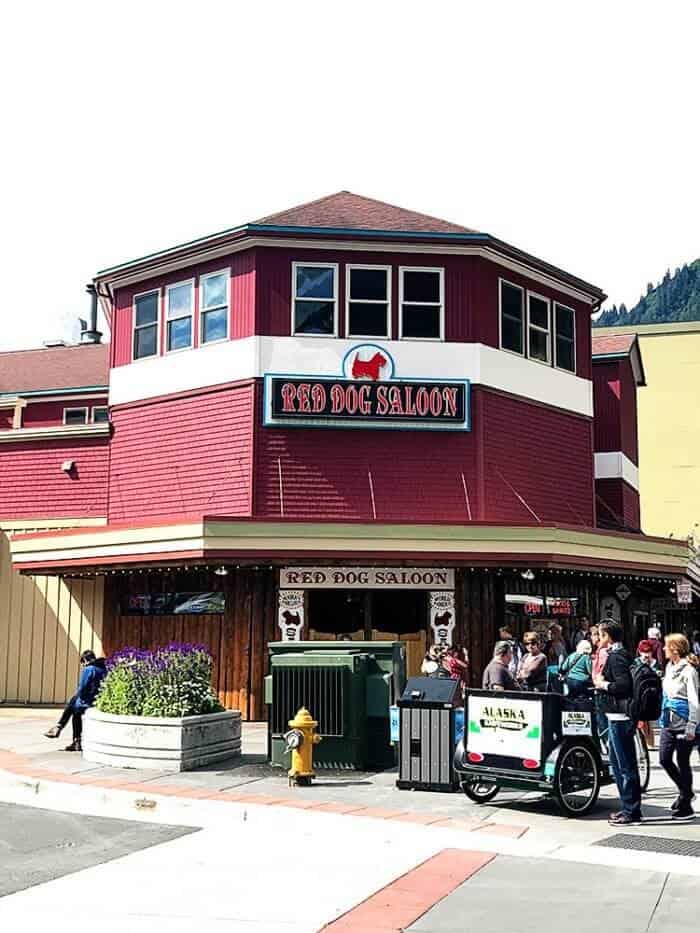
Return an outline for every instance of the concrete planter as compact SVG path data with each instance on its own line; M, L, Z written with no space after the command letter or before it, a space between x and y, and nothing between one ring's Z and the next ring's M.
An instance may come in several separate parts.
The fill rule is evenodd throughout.
M83 758L88 761L120 768L133 768L174 772L190 770L241 755L241 713L233 711L178 718L119 716L99 712L93 708L85 714L83 741Z

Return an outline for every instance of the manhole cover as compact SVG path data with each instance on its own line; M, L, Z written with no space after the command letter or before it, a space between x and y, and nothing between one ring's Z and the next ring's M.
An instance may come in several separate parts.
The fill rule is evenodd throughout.
M594 843L594 845L623 849L641 851L647 851L700 858L700 842L674 838L647 835L641 836L630 834L617 834Z

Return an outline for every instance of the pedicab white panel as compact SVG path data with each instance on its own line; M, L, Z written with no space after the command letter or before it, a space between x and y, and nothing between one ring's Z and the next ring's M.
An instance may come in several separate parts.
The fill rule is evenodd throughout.
M542 703L538 701L508 697L495 691L489 696L468 696L467 753L503 756L540 763L541 759L542 724Z

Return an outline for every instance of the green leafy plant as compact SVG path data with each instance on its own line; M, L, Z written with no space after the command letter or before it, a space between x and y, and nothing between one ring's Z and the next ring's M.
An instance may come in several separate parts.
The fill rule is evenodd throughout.
M99 711L110 714L161 717L184 717L224 711L211 685L213 658L205 646L173 643L151 651L133 648L124 648L107 660L108 672L103 682L95 704Z

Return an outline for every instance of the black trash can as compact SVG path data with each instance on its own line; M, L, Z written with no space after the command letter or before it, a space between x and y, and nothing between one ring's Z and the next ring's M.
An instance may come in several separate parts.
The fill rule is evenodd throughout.
M453 792L458 786L453 764L456 708L462 705L462 695L459 681L445 678L427 677L414 677L409 679L398 703L399 713L399 773L396 786L401 789L412 789L442 792Z

